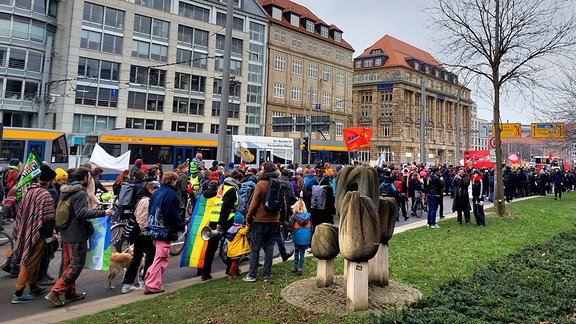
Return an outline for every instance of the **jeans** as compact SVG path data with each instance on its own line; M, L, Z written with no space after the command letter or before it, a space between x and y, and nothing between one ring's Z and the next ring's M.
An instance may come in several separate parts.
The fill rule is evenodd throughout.
M294 269L295 271L303 269L305 254L307 247L307 245L301 245L295 244L294 247Z
M493 199L494 193L494 186L492 185L493 186L489 186L489 200L492 204L494 201L494 197Z
M250 256L248 276L255 278L257 273L259 260L260 250L264 248L264 254L265 256L263 270L263 278L270 277L271 273L273 255L273 251L279 225L278 223L266 223L254 222L251 230L252 240L250 247L251 251Z
M428 198L428 209L427 224L431 226L436 224L436 215L439 203L439 201L440 197L436 196L429 195Z
M483 200L479 200L478 198L474 198L473 201L473 212L475 217L476 225L483 226L485 226L485 214L483 208Z
M280 227L279 229L275 239L280 255L283 259L287 256L287 252L283 235L283 231Z

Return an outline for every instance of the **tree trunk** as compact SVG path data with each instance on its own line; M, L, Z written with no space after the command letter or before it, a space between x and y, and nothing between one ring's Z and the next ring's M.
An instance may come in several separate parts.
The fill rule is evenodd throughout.
M497 209L498 216L504 216L506 212L505 208L504 195L503 176L502 167L503 165L502 156L500 114L500 107L499 103L500 97L499 74L497 70L493 74L494 100L493 115L494 119L493 123L494 123L495 149L496 160L494 176L495 176L494 191L494 203Z

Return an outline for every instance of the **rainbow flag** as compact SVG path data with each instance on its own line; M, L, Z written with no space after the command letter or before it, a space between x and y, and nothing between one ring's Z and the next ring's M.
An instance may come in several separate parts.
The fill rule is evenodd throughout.
M86 257L85 267L90 269L106 271L109 270L111 249L110 240L110 234L111 220L110 216L88 219L93 224L95 231L93 235L89 238L88 249Z
M193 267L202 268L204 264L204 257L208 242L203 240L201 237L201 229L204 227L209 225L210 216L216 197L206 199L203 194L197 200L188 225L188 231L180 264L180 267Z

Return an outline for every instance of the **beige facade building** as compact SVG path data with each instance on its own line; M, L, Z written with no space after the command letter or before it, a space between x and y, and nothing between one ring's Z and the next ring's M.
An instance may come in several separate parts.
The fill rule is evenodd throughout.
M458 82L458 77L448 71L427 52L387 35L385 35L354 60L353 103L353 125L374 129L370 149L358 150L356 159L363 162L376 161L382 154L385 162L398 164L416 162L456 164L457 136L460 133L460 158L465 148L465 143L469 143L471 126L471 107L473 103L470 97L470 90ZM420 124L425 123L425 152L422 160L420 156ZM421 120L421 111L422 81L425 85L425 118ZM457 106L461 120L457 121Z
M288 0L258 0L268 15L270 23L268 45L268 75L266 95L266 125L276 124L274 127L266 127L265 135L282 137L301 138L306 136L306 121L311 111L312 114L312 145L321 141L339 141L343 147L342 129L350 126L352 107L352 57L354 50L342 37L343 32L335 26L325 22L306 8Z

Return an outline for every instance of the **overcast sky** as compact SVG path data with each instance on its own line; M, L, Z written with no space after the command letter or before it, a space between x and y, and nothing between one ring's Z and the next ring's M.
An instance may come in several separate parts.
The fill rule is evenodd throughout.
M430 53L439 61L443 61L441 55L435 52L432 42L432 36L435 31L427 28L429 24L429 16L424 12L424 7L433 5L433 0L405 0L401 1L381 0L292 0L306 7L327 24L334 24L343 31L343 38L355 48L354 58L358 56L367 48L376 42L383 36L387 34ZM525 109L517 103L508 104L502 103L501 108L502 121L517 122L528 124L534 121L531 110ZM472 99L478 104L478 116L491 122L492 118L491 102L482 98L483 94L472 91Z

